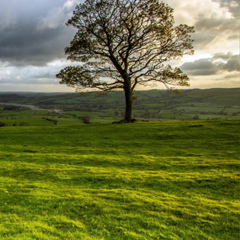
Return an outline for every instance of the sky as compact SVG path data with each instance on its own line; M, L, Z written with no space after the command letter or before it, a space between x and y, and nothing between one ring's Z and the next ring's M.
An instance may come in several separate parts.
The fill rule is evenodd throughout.
M75 7L82 0L0 0L0 92L13 91L50 92L75 92L74 88L59 84L59 80L55 76L61 69L72 64L71 62L66 60L66 56L64 52L65 47L69 46L70 42L73 38L76 31L73 27L65 25L66 21L70 18ZM227 88L240 87L240 63L239 54L240 40L239 33L240 29L239 22L240 4L239 0L165 0L170 6L174 8L174 15L176 24L186 24L190 26L194 26L196 31L193 35L195 54L190 56L184 56L181 60L170 62L174 66L180 67L190 78L190 88Z

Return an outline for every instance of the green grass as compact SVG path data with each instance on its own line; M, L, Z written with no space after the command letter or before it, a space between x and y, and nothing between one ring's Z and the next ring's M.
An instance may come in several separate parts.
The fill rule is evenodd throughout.
M240 136L239 131L240 121L236 120L226 121L162 122L125 124L104 124L61 126L38 126L4 127L0 129L0 239L7 240L29 239L48 240L56 239L83 240L91 239L96 240L147 240L153 239L176 240L234 240L240 238L239 217L240 209L239 198L239 150Z

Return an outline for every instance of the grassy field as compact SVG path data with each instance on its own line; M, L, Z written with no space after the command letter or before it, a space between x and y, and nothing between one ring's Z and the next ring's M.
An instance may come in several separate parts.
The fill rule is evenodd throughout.
M226 121L155 122L151 123L78 125L66 126L5 126L0 129L0 240L51 240L55 239L72 240L148 240L154 239L175 240L240 240L239 218L240 214L239 164L240 136L240 120Z

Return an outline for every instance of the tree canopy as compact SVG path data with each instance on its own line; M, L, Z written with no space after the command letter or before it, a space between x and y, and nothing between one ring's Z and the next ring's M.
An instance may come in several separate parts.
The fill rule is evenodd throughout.
M174 26L173 9L165 3L154 0L88 0L77 5L72 17L66 24L75 27L77 31L69 46L65 49L68 59L80 62L79 66L70 66L61 70L56 76L62 80L59 83L74 87L79 91L86 90L99 90L108 91L121 89L125 92L126 108L125 117L125 121L128 122L132 119L132 111L133 91L137 85L147 85L155 82L163 84L168 87L176 85L181 86L188 86L189 77L178 68L173 68L168 64L163 63L173 60L178 59L184 55L193 53L193 41L190 34L194 32L194 28L184 24Z

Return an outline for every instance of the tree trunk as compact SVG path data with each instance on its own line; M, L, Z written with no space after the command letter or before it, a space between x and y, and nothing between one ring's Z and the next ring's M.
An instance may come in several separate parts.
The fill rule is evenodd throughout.
M124 90L125 94L125 105L126 103L125 112L125 116L124 121L128 123L129 122L131 122L132 118L133 105L133 101L132 94L131 85L129 84L125 84Z

